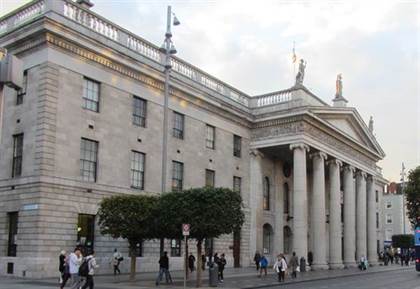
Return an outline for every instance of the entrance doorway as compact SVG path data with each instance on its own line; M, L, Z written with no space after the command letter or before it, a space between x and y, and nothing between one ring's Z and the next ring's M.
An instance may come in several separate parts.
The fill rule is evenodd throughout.
M238 230L234 232L233 237L233 249L234 267L236 268L240 267L240 251L241 235L240 230Z

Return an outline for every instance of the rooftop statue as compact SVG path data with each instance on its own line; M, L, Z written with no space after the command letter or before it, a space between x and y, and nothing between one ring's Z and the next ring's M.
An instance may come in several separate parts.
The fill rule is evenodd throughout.
M342 91L343 89L342 79L342 75L340 74L337 75L336 84L336 98L340 98L343 97Z
M301 58L299 65L299 70L296 76L296 80L295 85L303 85L303 83L305 72L306 65L307 63L302 59Z

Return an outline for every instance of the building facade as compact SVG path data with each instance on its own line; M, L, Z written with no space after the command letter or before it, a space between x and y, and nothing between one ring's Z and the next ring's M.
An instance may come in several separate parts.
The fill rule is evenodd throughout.
M95 218L101 198L117 194L152 194L161 192L164 87L163 58L157 47L91 11L85 0L80 4L67 0L35 0L0 19L0 45L22 60L24 82L19 92L5 86L1 101L0 168L0 274L34 277L55 276L58 252L63 249L70 251L77 245L95 249L103 272L110 270L108 262L114 248L118 248L127 255L127 242L101 235ZM379 244L383 243L382 193L385 182L376 163L386 156L355 108L348 108L339 88L331 106L303 86L303 70L292 88L258 96L249 96L178 58L172 58L172 65L168 122L167 191L207 185L232 188L240 192L244 201L245 222L240 232L205 242L209 250L226 253L229 266L249 266L256 251L263 253L272 261L278 253L290 254L294 251L305 258L312 252L314 269L338 268L355 265L358 258L365 256L375 265ZM172 269L181 268L183 251L181 240L144 241L138 248L138 270L143 271L156 270L160 250L170 251Z
M392 246L392 236L402 234L414 234L413 228L409 220L407 213L406 205L406 201L404 196L402 192L402 187L401 183L391 182L386 188L383 198L384 216L384 232L385 236L384 243L385 246Z

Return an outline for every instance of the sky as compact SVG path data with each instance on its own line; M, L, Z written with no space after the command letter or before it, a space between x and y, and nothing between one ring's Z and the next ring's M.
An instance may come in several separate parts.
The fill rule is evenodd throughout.
M374 120L374 134L387 156L379 164L383 169L383 175L390 181L399 181L402 161L408 170L420 165L420 61L419 57L420 41L420 1L356 0L311 0L172 0L91 0L95 5L92 10L136 34L160 46L163 40L166 22L166 6L170 5L182 24L173 28L173 40L178 52L177 56L250 95L257 95L288 88L294 84L294 68L292 62L292 51L294 42L297 57L307 60L304 85L326 102L330 104L335 92L335 81L337 73L343 73L343 95L349 101L348 106L356 107L367 124L371 115ZM27 0L0 0L0 15L9 12Z

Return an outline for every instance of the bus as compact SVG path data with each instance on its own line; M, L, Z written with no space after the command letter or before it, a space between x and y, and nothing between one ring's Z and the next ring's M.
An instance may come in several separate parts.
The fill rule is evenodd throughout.
M416 225L414 239L415 237L415 257L416 271L420 271L420 225L419 223Z

